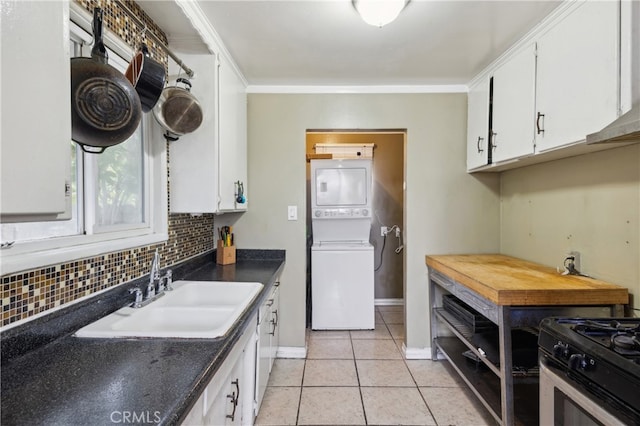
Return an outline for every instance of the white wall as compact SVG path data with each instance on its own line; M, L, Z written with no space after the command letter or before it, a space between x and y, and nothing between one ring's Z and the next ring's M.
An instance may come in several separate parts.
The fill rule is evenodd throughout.
M640 144L628 146L532 166L503 173L501 180L501 252L554 267L561 266L566 252L574 250L581 252L582 271L599 279L628 287L633 295L635 308L640 308Z
M305 165L305 133L307 129L407 129L405 236L406 263L405 286L407 335L406 340L408 348L423 349L429 346L428 294L425 255L470 252L497 252L499 247L499 184L497 175L469 176L466 172L466 94L339 94L249 94L248 104L249 211L238 218L234 229L241 248L286 248L287 262L282 278L281 297L282 326L280 345L301 348L305 343L306 245L304 213L306 198ZM287 205L297 205L300 219L294 222L286 220Z

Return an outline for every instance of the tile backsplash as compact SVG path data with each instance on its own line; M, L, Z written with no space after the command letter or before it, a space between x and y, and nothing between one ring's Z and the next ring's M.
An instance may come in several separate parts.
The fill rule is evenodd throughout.
M101 256L79 259L67 263L47 266L0 277L2 284L0 292L0 304L2 315L2 327L53 308L69 303L98 291L124 283L148 274L154 251L158 248L161 255L161 267L165 267L214 249L214 214L207 214L196 217L186 214L169 214L168 239L165 243L105 254ZM101 6L105 12L104 25L133 47L140 30L120 8L117 2L111 1L75 0L79 4L91 12L95 6ZM166 42L166 36L156 24L134 2L125 1L126 6L147 24L147 29ZM148 38L148 46L153 57L166 65L168 61L167 55Z

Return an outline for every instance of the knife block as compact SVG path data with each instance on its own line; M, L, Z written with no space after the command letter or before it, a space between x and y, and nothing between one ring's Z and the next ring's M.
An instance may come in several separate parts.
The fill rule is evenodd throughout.
M230 246L224 246L222 240L217 240L216 259L216 263L222 265L234 264L236 261L236 248L234 245Z

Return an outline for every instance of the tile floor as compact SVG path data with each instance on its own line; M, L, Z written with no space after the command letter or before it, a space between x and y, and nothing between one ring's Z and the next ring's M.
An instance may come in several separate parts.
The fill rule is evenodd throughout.
M402 307L386 306L376 308L376 326L374 331L308 331L308 346L307 359L276 359L260 411L256 420L256 425L448 425L469 426L496 424L490 415L445 361L417 360L404 360L401 351L404 331Z

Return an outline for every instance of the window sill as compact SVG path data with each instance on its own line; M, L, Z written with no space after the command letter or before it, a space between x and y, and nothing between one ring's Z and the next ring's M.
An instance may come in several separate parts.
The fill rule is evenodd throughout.
M2 275L43 267L75 261L79 259L103 255L108 253L120 251L167 241L168 237L167 231L137 235L121 235L86 236L61 238L56 241L51 240L44 243L33 243L15 246L9 249L5 249L0 252L1 271Z

